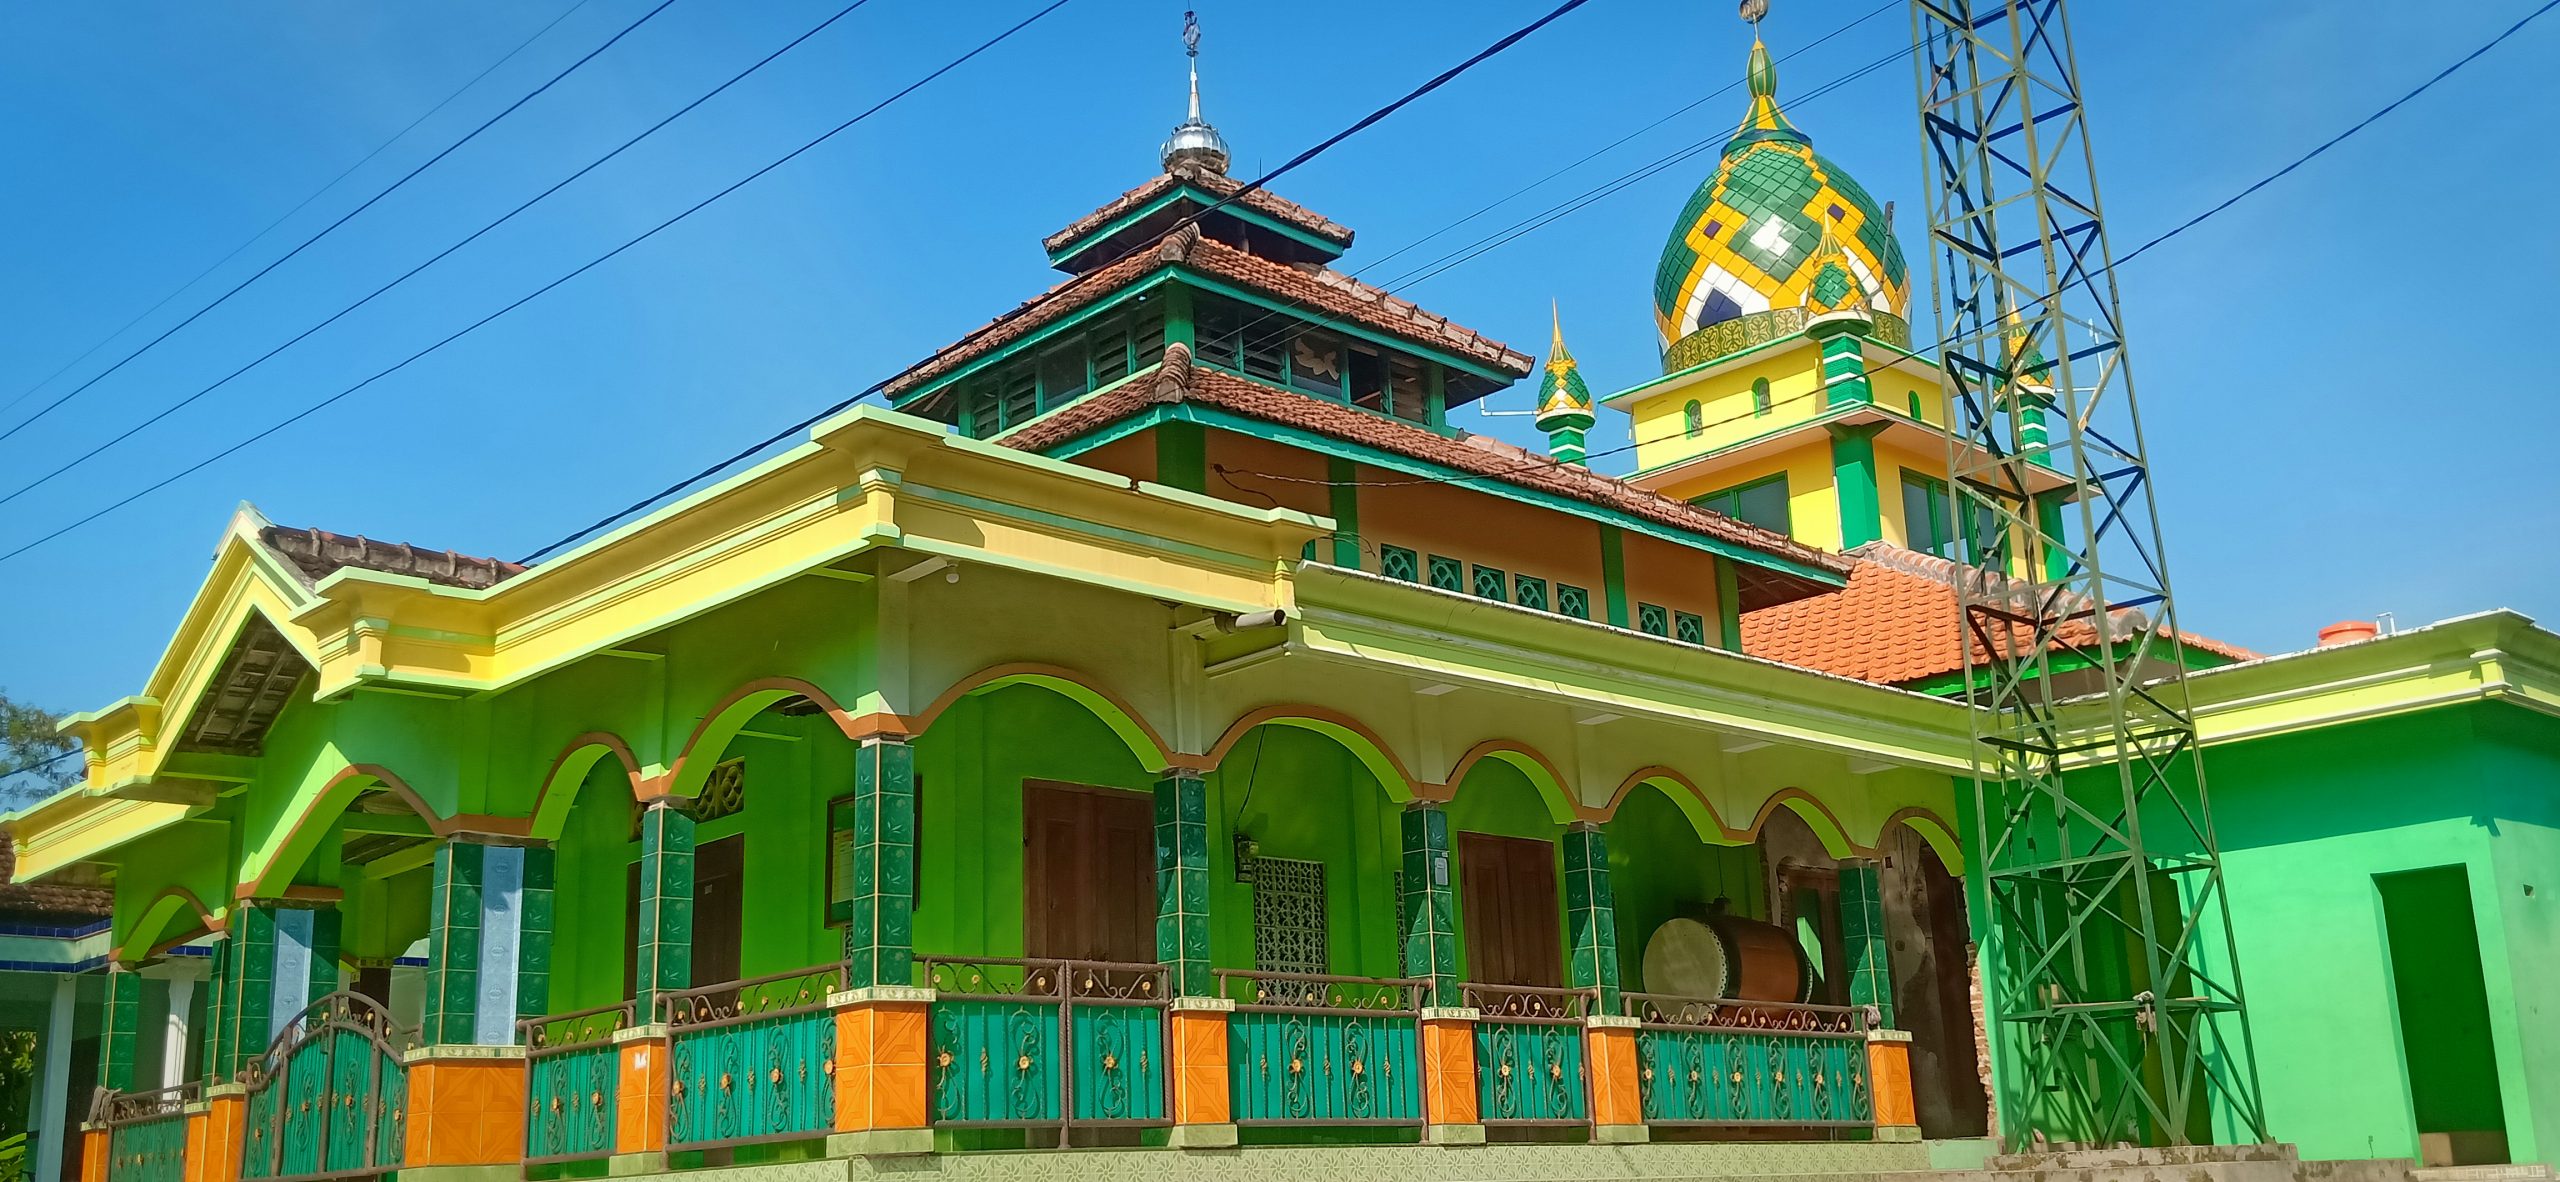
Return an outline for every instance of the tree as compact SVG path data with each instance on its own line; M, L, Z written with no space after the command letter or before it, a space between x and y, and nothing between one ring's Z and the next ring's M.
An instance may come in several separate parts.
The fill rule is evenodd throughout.
M40 707L14 701L0 688L0 794L22 804L18 797L42 797L77 780L82 773L79 761L70 756L77 748L75 741L57 731L58 717ZM11 802L0 801L0 809L14 806Z

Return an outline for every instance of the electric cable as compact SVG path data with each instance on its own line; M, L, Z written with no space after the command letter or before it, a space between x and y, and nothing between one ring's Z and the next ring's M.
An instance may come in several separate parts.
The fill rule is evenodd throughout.
M870 0L854 0L832 15L698 97L459 240L227 374L0 497L1 506L67 472L176 413L385 294L496 229L677 120L868 3Z
M580 58L342 216L166 330L17 423L0 430L0 441L6 440L183 329L383 199L588 63L677 1L663 0Z
M1043 8L847 120L634 237L380 371L307 406L257 432L51 532L0 555L0 564L83 526L244 449L398 371L630 249L860 123L909 94L989 50L1071 1L1053 0Z
M511 61L562 22L594 1L578 0L499 58L305 197L188 280L169 290L160 299L93 343L88 348L0 406L0 413L7 412L186 292L271 233L456 100L488 76Z

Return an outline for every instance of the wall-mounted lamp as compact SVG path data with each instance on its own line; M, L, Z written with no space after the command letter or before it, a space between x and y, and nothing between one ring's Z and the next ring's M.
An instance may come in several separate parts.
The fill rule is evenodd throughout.
M1254 868L1259 852L1259 843L1247 833L1240 831L1234 835L1233 850L1235 869L1235 882L1251 884L1254 880Z

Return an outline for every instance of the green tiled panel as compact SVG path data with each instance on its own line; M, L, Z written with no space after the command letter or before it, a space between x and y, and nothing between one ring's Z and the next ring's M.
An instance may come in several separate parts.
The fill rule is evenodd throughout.
M614 1149L620 1049L608 1041L528 1058L525 1158L556 1160L610 1155Z
M803 1134L817 1138L832 1130L835 1111L834 1075L824 1067L835 1054L835 1023L833 1011L820 1007L766 1019L703 1027L677 1027L671 1030L669 1052L671 1094L668 1103L668 1146L698 1147Z
M940 1124L1036 1125L1057 1123L1062 1108L1058 1062L1060 1012L1055 1006L993 1001L935 1001L930 1007L928 1061L932 1121Z
M899 740L866 739L857 758L852 814L852 881L847 890L850 906L843 933L848 988L910 984L913 972L914 830L914 758L912 746Z
M662 801L644 811L641 829L641 894L636 933L638 1011L644 1022L655 1020L657 994L691 987L691 944L693 921L695 822L688 811Z
M1119 1122L1158 1123L1167 1120L1167 1051L1164 1011L1148 1006L1078 1006L1073 1013L1073 1110L1077 1122Z
M1845 862L1839 872L1842 942L1848 977L1849 1003L1877 1007L1880 1025L1888 1027L1895 1025L1888 937L1881 899L1880 874L1873 862Z
M186 1116L175 1112L115 1126L109 1134L109 1172L113 1182L181 1182L185 1175Z
M1401 818L1401 915L1403 923L1403 963L1406 976L1429 980L1428 1005L1446 1006L1459 1004L1454 895L1447 814L1437 803L1421 802L1408 806Z
M484 845L446 840L435 851L429 898L428 960L421 1017L421 1040L430 1044L473 1042L478 982L481 913L479 887Z
M118 1091L130 1091L133 1087L137 1038L140 980L139 973L112 967L105 977L102 1020L102 1044L99 1050L98 1086Z
M1569 946L1572 952L1568 980L1574 988L1597 988L1602 1012L1615 1013L1621 984L1619 949L1615 924L1615 901L1605 835L1596 825L1576 824L1562 838Z
M1807 1035L1752 1031L1645 1028L1637 1033L1638 1073L1642 1110L1648 1123L1715 1125L1840 1125L1872 1123L1873 1115L1864 1039L1854 1035Z
M1157 923L1157 960L1168 968L1171 991L1178 996L1203 996L1215 990L1210 967L1209 829L1205 782L1195 777L1169 777L1156 782L1153 799L1155 831L1158 914Z
M1487 1123L1526 1122L1579 1122L1587 1119L1588 1108L1583 1063L1583 1029L1580 1023L1521 1023L1487 1019L1476 1024L1475 1036L1480 1118Z
M1239 1124L1271 1123L1320 1124L1419 1123L1422 1114L1418 1024L1413 1016L1241 1011L1229 1017L1232 1118Z

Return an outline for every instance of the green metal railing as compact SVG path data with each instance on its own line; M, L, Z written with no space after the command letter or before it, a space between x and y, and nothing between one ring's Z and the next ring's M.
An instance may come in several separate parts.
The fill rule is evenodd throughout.
M1420 1013L1425 981L1223 970L1216 974L1219 992L1236 1003L1229 1025L1233 1120L1239 1125L1299 1124L1347 1126L1418 1125L1424 1121L1420 1059Z
M114 1182L181 1182L185 1175L186 1142L185 1107L199 1098L200 1085L191 1083L146 1092L122 1093L101 1089L94 1096L89 1123L106 1129L108 1137L107 1175Z
M832 1131L835 1117L835 1020L826 1000L843 982L841 963L659 995L659 1015L669 1029L668 1143L670 1148L695 1149L821 1137Z
M1773 1128L1830 1128L1872 1125L1873 1104L1865 1042L1866 1021L1863 1008L1781 1004L1629 993L1622 995L1623 1014L1637 1018L1638 1081L1644 1117L1649 1124Z
M1597 991L1467 983L1461 986L1463 1004L1480 1012L1474 1033L1480 1121L1490 1125L1580 1125L1588 1122L1591 1113L1588 1075L1584 1066L1585 1018L1597 1009Z
M524 1162L538 1164L609 1156L614 1148L620 1056L612 1036L632 1023L633 1003L519 1021L521 1045L526 1048L527 1080Z
M381 1005L359 994L341 991L321 998L292 1019L275 1041L240 1073L247 1095L240 1178L281 1182L378 1176L399 1169L405 1149L405 1071L400 1051L412 1042L409 1032L396 1030Z
M931 1121L943 1127L1126 1127L1160 1125L1169 1122L1171 1078L1165 1016L1168 980L1162 965L1053 960L922 958L926 982L936 991L930 1014L927 1054Z

